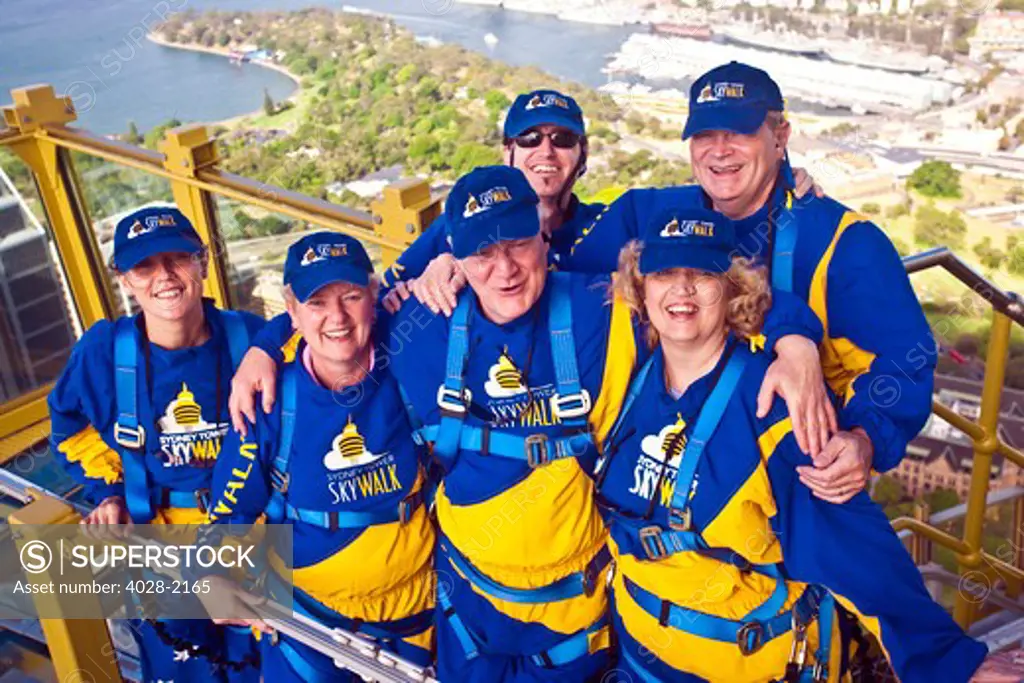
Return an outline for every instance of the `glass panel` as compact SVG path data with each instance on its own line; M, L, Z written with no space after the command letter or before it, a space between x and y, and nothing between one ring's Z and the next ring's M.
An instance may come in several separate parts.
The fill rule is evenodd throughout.
M0 405L56 379L64 367L80 328L71 298L32 175L23 162L6 149L0 149Z
M282 292L283 266L288 246L307 232L325 228L217 195L214 195L218 223L225 246L225 267L236 308L250 311L268 319L284 311ZM381 252L377 246L366 244L367 250L379 269Z
M143 207L173 203L173 197L170 182L164 178L118 164L84 153L72 152L71 156L86 206L104 262L109 262L113 249L113 235L116 224L124 216ZM131 313L134 305L111 272L110 280L121 314Z

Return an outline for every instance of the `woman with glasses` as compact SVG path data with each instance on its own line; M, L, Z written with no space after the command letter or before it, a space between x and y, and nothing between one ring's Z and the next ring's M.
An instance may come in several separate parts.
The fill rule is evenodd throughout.
M786 404L777 399L765 416L758 416L758 393L771 359L768 353L754 352L745 341L759 333L772 298L765 269L735 255L737 242L733 221L713 211L675 206L656 212L643 230L643 242L631 242L621 253L613 288L616 301L625 303L645 328L652 354L634 377L617 422L604 440L597 482L598 500L609 528L617 569L613 582L613 627L622 679L640 682L708 681L805 683L846 680L848 660L842 652L858 622L877 638L900 681L962 683L970 679L985 657L986 646L969 638L929 594L918 571L881 509L862 490L844 505L820 501L799 478L797 470L812 463L797 445Z
M51 418L51 448L96 507L82 522L86 525L135 524L200 524L205 521L213 468L229 425L227 406L231 377L252 336L263 326L263 320L248 313L222 311L202 296L209 254L189 220L176 208L157 206L139 210L117 222L112 263L120 283L142 310L138 315L96 323L79 340L48 401ZM144 681L172 680L189 681L255 680L258 672L250 632L216 627L207 620L142 621L134 631L140 647Z

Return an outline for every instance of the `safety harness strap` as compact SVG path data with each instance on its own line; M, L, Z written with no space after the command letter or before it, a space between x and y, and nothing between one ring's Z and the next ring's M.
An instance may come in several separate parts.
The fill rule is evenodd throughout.
M280 396L281 412L280 433L278 439L278 446L270 472L271 492L266 511L267 520L271 523L282 523L286 514L286 497L289 487L289 468L295 428L297 401L297 368L293 363L286 366L282 371Z
M459 573L480 590L496 598L520 604L539 604L562 601L584 595L592 595L612 559L610 551L606 545L593 557L584 570L572 573L546 586L528 589L514 588L502 585L479 571L446 537L440 536L439 545L442 553Z
M735 643L744 655L750 655L758 651L764 644L790 630L792 626L793 613L790 609L780 614L778 612L785 603L787 593L784 580L764 603L741 620L732 620L707 614L672 603L648 591L624 576L623 580L627 592L633 601L662 625L707 639ZM798 602L811 599L806 593Z
M608 617L604 614L599 620L586 629L569 636L552 647L528 656L536 665L545 668L554 668L568 664L589 654L590 650L590 636L608 626ZM481 639L474 634L465 624L452 605L450 597L446 591L439 591L438 598L445 619L455 635L463 651L466 660L471 660L487 651Z
M134 317L122 317L115 322L114 356L115 368L115 399L118 416L114 426L114 438L120 449L124 478L126 505L133 521L145 524L153 519L154 514L149 488L149 475L145 462L146 429L140 424L139 409L139 358L136 321Z
M740 349L736 349L730 356L718 381L699 413L691 435L685 446L679 467L673 496L669 509L669 526L674 530L689 530L691 526L691 516L689 506L691 489L695 475L707 444L715 433L728 404L743 373L749 356Z

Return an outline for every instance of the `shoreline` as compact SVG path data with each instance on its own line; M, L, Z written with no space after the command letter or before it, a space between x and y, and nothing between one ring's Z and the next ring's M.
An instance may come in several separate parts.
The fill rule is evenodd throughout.
M227 59L231 58L231 50L226 48L202 46L204 45L178 43L167 40L155 32L148 32L146 38L151 42L163 47L209 54ZM301 78L290 71L284 66L271 61L251 61L246 63L273 70L286 76L295 84L295 90L284 101L288 101L295 105L302 90ZM264 115L262 107L248 112L224 119L203 122L203 125L232 127L240 123L247 118Z

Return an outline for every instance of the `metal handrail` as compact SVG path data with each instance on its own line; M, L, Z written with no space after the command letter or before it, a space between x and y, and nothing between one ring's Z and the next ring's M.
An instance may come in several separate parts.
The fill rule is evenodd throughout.
M911 274L935 267L941 267L984 299L1000 312L1005 314L1024 328L1024 304L1016 293L1004 290L976 271L973 267L958 256L947 247L943 246L902 258L907 273Z
M369 212L355 210L288 190L272 184L259 182L215 168L197 169L194 177L181 177L164 167L165 155L91 133L71 126L48 124L43 126L47 137L60 147L93 156L170 180L181 181L194 187L289 216L296 219L353 234L361 240L389 249L404 250L404 245L380 237L373 232L374 218ZM0 138L0 144L6 144L7 140Z
M993 310L991 332L988 345L979 418L975 423L934 400L933 407L935 413L971 438L974 448L970 487L966 502L954 512L924 520L906 517L893 520L892 525L904 538L909 532L957 553L961 579L970 572L993 573L1003 579L1013 595L1019 594L1024 584L1024 569L1010 564L985 552L982 546L985 509L989 503L990 470L994 454L999 453L1015 464L1024 467L1024 454L1005 443L998 437L998 425L1012 321L1024 327L1024 306L1017 294L1004 290L982 275L945 246L903 258L904 268L910 274L936 267L941 267L987 302ZM954 608L954 618L966 629L977 619L979 606L961 592L957 593ZM963 538L957 538L937 528L934 524L964 517ZM999 499L1014 500L1016 517L1024 510L1024 500L1020 491L1013 491L1001 496L993 496L993 501Z
M294 639L332 659L336 665L366 678L383 683L438 683L431 669L416 665L381 649L377 644L355 633L340 628L330 628L300 614L291 614L276 604L268 603L261 608L270 615L264 620L271 628ZM71 507L84 516L92 510L88 506L68 500L8 470L0 469L0 493L26 504L45 496L54 498Z

